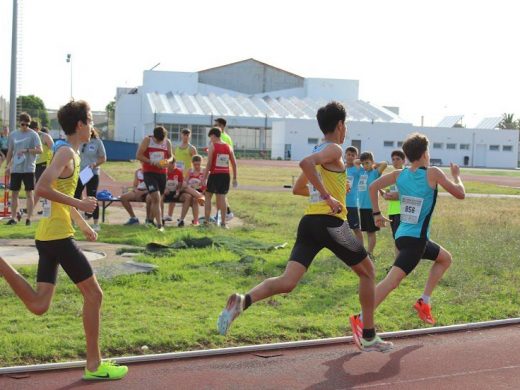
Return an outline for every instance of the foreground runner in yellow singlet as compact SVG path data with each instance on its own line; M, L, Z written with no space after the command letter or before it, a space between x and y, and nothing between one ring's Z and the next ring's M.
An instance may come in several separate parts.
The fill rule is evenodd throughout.
M40 221L36 233L36 245L39 255L36 290L13 268L4 260L0 258L0 273L29 310L36 315L42 315L49 309L55 290L58 268L59 264L82 293L84 299L83 310L83 322L86 340L86 366L83 380L111 380L124 378L128 370L126 366L118 366L109 361L102 362L99 344L100 312L103 294L90 265L85 256L75 243L72 221L80 228L88 240L93 241L97 240L97 234L86 222L78 211L92 212L96 206L95 198L76 199L73 197L79 176L80 159L78 153L79 144L89 141L92 128L92 115L89 105L84 101L73 101L60 108L58 112L58 120L67 138L67 142L62 142L57 146L51 163L43 173L36 187L36 194L51 201L50 209L44 210L44 218Z

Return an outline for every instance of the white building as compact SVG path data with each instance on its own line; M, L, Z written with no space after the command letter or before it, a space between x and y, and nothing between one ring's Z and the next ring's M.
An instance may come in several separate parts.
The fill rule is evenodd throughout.
M418 127L405 123L377 123L350 121L347 124L347 136L344 146L354 145L361 151L371 151L377 161L385 160L390 162L390 156L392 151L401 147L403 141L407 135L413 132L419 132L427 135L430 141L430 154L432 162L439 165L447 165L451 162L466 166L505 168L516 168L518 161L518 131L487 129L452 128L432 127ZM285 120L273 123L272 146L272 158L286 158L288 149L292 159L299 160L309 153L313 146L321 140L322 134L315 121L303 120Z
M359 81L315 78L305 78L252 59L197 72L144 71L143 85L136 88L118 88L116 99L115 126L114 140L138 143L158 125L163 125L168 129L170 138L175 142L180 141L180 130L185 127L192 129L192 142L198 147L207 145L207 132L216 117L227 118L229 132L234 141L237 155L247 151L278 158L299 160L322 138L315 117L318 108L331 100L342 101L347 108L349 133L346 145L354 144L363 151L371 150L378 160L389 159L391 151L398 147L407 134L416 131L424 132L430 138L432 159L438 163L447 164L451 161L464 165L511 168L518 166L518 132L508 130L452 128L459 121L442 123L436 128L418 128L399 117L399 108L378 106L359 99Z

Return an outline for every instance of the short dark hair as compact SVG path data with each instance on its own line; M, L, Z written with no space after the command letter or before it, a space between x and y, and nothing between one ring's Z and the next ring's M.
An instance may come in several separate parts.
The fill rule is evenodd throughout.
M429 142L428 138L424 135L419 133L411 133L403 143L403 150L406 156L410 162L413 162L419 160L427 150Z
M371 160L369 161L374 161L374 157L372 152L368 151L366 152L362 152L359 157L360 161L366 161Z
M78 121L80 121L86 125L88 120L87 115L90 110L90 106L87 102L82 100L76 101L71 101L65 105L60 108L57 114L58 120L62 128L66 135L71 135L75 133Z
M391 156L392 157L396 156L400 157L403 160L405 160L405 155L403 151L399 149L392 151Z
M222 133L220 129L217 127L213 127L209 130L208 135L209 138L212 135L217 136L215 137L220 138Z
M191 134L191 130L187 128L183 128L181 131L181 134L187 134L187 135Z
M31 120L29 126L32 130L35 130L39 128L39 123L35 120Z
M162 141L166 138L167 132L167 130L162 126L156 126L153 131L153 135L157 140Z
M227 123L226 119L225 119L221 117L217 118L213 121L223 126L224 127L226 127Z
M192 156L192 162L202 162L202 157L199 155L196 155Z
M40 131L44 133L49 133L49 131L47 127L42 127Z
M334 132L335 129L339 121L345 122L346 116L346 111L344 107L340 102L333 101L318 109L316 117L321 131L325 134Z
M30 123L31 121L31 116L26 112L21 112L19 116L19 121L21 122L25 122Z
M353 146L350 146L346 148L345 153L347 152L351 152L356 154L357 156L359 153L359 152L357 148Z
M171 160L168 162L171 164L176 163L176 161L177 161L175 156L173 156L175 155L171 156Z

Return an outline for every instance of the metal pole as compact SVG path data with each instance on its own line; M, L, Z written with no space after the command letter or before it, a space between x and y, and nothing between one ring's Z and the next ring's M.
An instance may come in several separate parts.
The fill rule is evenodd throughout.
M10 96L10 100L9 127L11 132L14 132L16 129L16 110L17 104L16 99L17 93L16 88L17 66L17 30L18 8L18 4L17 0L13 0L13 7L12 30L12 36L11 59L11 75Z

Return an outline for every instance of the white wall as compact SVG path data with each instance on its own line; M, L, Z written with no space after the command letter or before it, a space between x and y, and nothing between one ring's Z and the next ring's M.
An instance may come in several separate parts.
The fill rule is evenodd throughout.
M306 78L304 83L305 85L305 96L315 99L321 98L328 101L329 100L350 101L359 99L359 81L357 80L334 79L312 78Z
M143 71L143 84L142 88L144 92L157 92L165 94L169 92L183 92L187 94L193 94L197 93L198 81L198 72L182 72L158 71L152 70L154 71Z
M272 137L271 154L271 158L276 159L278 158L285 159L286 129L286 121L274 121L272 125Z
M389 161L391 152L398 147L398 142L404 140L408 134L416 131L426 134L430 141L430 154L432 159L441 159L443 165L448 165L451 161L464 166L464 157L469 156L469 167L481 160L486 162L483 166L493 168L516 168L518 153L518 131L480 129L415 127L410 124L378 123L362 122L347 122L348 132L344 147L351 145L353 140L361 140L361 151L372 151L377 161L384 160ZM284 143L291 144L292 160L300 160L311 152L314 145L309 142L309 138L321 140L323 136L315 120L285 120L283 126L277 123L273 124L273 158L283 157L283 149L280 155L280 146L274 144L278 137L277 132L284 130L286 139ZM484 146L484 155L477 156L477 148L479 144ZM455 150L446 149L448 143L457 145ZM461 144L469 144L469 150L463 150L459 148ZM499 151L490 150L491 145L499 145ZM442 149L434 148L434 143L442 143ZM385 141L393 141L393 146L384 146ZM504 151L504 146L511 147L511 151Z
M115 132L114 137L116 141L133 142L134 138L134 126L135 128L135 142L140 142L142 139L142 127L141 118L142 114L140 100L141 102L141 94L122 94L116 102L115 117Z

